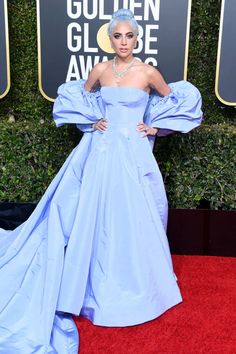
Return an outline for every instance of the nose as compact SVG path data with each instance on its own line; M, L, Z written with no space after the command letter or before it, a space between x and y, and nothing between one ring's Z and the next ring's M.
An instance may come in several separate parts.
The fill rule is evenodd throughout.
M126 36L122 36L121 44L124 45L128 44L127 43L127 41Z

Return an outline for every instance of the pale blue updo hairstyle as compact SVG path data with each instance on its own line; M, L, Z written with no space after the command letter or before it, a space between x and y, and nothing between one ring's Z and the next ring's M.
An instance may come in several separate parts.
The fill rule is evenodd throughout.
M131 10L125 9L119 9L113 13L112 18L109 23L108 28L108 34L110 37L116 25L120 22L124 22L124 21L128 22L131 26L135 34L138 35L138 30L139 32L138 25L138 24L135 18L134 19L134 15Z

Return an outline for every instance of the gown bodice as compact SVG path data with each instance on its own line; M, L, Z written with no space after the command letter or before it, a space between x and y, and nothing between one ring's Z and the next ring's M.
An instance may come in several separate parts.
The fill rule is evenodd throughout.
M110 140L116 139L120 136L130 139L136 144L139 140L135 139L142 134L136 130L138 123L143 120L145 110L148 99L148 94L144 91L140 89L135 89L127 87L101 87L101 98L104 109L104 117L108 120L108 125L107 129L103 134L102 140L107 142Z
M119 124L125 122L126 124L132 121L137 123L143 120L144 113L145 111L149 96L148 93L140 89L127 87L101 87L101 98L104 104L105 109L104 114L110 123L115 124Z

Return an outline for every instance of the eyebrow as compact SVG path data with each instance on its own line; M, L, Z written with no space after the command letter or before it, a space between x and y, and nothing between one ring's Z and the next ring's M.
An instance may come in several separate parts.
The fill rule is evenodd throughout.
M117 34L121 35L123 34L119 32L115 32L113 35ZM133 32L131 31L124 34L127 34L125 35L129 34L133 34Z

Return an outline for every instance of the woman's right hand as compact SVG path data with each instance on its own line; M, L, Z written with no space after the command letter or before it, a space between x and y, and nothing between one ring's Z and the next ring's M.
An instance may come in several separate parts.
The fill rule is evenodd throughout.
M106 130L108 126L108 120L105 118L100 119L98 122L97 122L93 124L93 129L102 132L106 131Z

